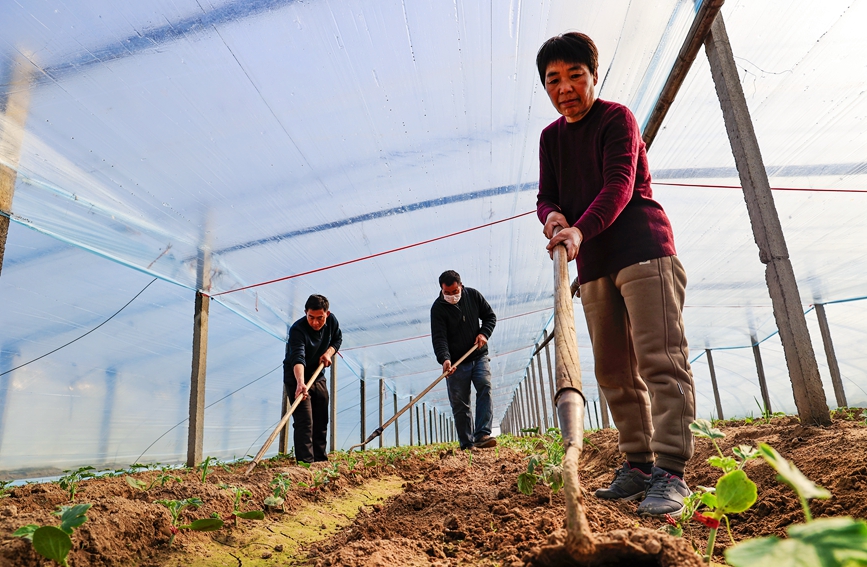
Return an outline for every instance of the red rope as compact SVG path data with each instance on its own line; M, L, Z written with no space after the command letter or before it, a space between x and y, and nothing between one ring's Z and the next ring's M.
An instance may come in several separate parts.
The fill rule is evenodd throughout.
M430 337L430 334L423 335L399 339L384 342L341 349L341 353L348 351L374 347L420 339ZM546 311L550 311L553 307L550 308L540 309L498 319L498 322L525 316L532 314Z
M849 189L812 188L773 187L769 189L776 191L820 192L843 193L867 193L867 190ZM725 185L703 184L669 183L652 181L652 185L659 185L681 187L715 188L738 189L742 191L743 187L738 185Z
M404 250L452 237L512 220L535 213L537 211L534 210L467 229L404 246L335 264L275 279L246 286L209 295L209 297L214 297L271 284L343 266Z

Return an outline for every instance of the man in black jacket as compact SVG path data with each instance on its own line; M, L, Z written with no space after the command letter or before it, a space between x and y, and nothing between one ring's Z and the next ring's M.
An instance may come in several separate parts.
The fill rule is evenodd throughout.
M306 384L320 363L327 367L331 365L332 359L342 345L342 334L336 317L329 312L329 302L323 295L310 295L305 305L305 317L298 320L291 326L283 365L285 391L293 403L300 395L303 399L293 415L295 458L300 462L327 461L327 431L329 407L329 398L324 373L320 374L308 391Z
M497 441L491 436L492 414L491 378L487 344L496 324L496 316L487 301L476 289L463 287L459 273L448 269L439 278L441 293L431 308L431 330L433 346L437 360L442 366L444 372L451 372L447 379L447 387L461 449L494 447ZM474 429L470 403L470 384L476 388L476 416ZM479 347L456 368L452 366L452 360L456 360L465 354L474 345Z

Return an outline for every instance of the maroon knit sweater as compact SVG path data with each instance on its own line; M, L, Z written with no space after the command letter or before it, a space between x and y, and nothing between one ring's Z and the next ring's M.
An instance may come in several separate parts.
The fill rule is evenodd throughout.
M661 205L652 199L651 180L645 148L636 119L629 109L621 104L597 99L587 114L579 122L569 123L562 116L543 130L540 142L540 174L537 213L543 224L551 211L561 212L570 224L582 231L583 239L577 259L579 282L589 282L639 262L676 254L671 225Z

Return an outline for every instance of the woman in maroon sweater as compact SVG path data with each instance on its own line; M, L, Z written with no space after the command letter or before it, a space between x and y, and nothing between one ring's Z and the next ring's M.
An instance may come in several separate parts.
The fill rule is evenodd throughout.
M682 318L686 280L685 271L676 256L671 225L661 205L652 199L651 180L645 148L635 116L625 106L595 98L598 57L594 43L586 35L573 32L549 39L538 51L537 67L552 104L562 116L543 130L540 143L540 184L536 209L551 251L555 245L565 244L569 260L577 259L581 298L592 344L597 382L609 405L620 436L619 445L627 459L608 488L598 489L595 496L606 499L633 500L644 498L637 510L642 515L679 517L683 509L683 500L690 492L683 480L685 465L695 449L689 425L695 418L694 388Z

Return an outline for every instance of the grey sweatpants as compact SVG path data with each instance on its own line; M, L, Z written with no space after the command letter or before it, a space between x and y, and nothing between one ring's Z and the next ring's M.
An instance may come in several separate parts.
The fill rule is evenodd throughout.
M629 461L640 462L655 462L656 466L682 472L686 462L694 453L694 441L688 427L695 418L695 395L682 314L685 297L686 276L684 268L675 255L631 265L611 275L581 284L581 298L592 343L597 381L608 403L619 434L619 447Z

